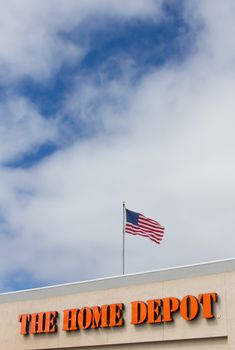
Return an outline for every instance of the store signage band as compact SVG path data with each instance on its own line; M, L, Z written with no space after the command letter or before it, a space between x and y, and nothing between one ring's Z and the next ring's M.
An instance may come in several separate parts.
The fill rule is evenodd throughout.
M159 299L154 299L145 301L135 301L131 302L131 318L130 323L135 326L147 323L150 324L173 322L175 313L179 313L186 321L191 321L195 319L201 314L204 319L212 319L215 317L214 310L214 305L218 299L217 292L208 293L200 294L196 297L192 295L187 295L180 300L175 297L170 297ZM62 330L66 332L90 329L116 327L120 327L124 326L124 313L125 305L121 303L107 305L84 307L80 309L71 309L63 310L63 321ZM32 334L55 333L58 329L57 322L59 314L57 311L44 312L28 314L23 314L19 315L19 321L21 324L20 334L25 335Z

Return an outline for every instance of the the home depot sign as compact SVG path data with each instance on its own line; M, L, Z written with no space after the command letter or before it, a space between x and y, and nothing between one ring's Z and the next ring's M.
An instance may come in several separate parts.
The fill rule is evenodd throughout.
M128 321L133 325L140 325L145 323L152 324L171 322L174 321L174 314L179 313L187 321L191 321L195 319L199 316L209 320L215 318L214 310L214 306L218 299L217 292L200 294L196 297L192 295L185 296L181 300L175 297L168 297L160 299L154 299L145 301L135 301L131 302L131 319ZM63 310L63 315L62 330L68 332L73 331L102 328L115 327L122 327L124 324L125 315L124 317L125 305L122 303L105 305ZM57 331L57 322L59 313L56 311L43 312L28 314L23 314L19 315L19 321L21 324L20 334L25 335L31 334L54 333Z

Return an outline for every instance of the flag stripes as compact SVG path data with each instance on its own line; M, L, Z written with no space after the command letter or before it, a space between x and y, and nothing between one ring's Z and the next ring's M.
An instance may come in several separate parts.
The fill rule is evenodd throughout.
M164 227L158 222L152 219L148 218L141 214L126 209L126 217L125 232L133 235L137 235L148 238L155 242L155 243L160 244L161 240L163 239L164 233Z

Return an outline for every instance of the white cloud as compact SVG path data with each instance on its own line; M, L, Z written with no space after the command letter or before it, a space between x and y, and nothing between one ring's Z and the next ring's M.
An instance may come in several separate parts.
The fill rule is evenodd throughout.
M1 29L0 34L0 72L1 86L6 87L11 91L18 87L17 83L27 76L43 84L47 84L49 78L53 76L64 62L69 63L78 62L89 48L89 28L94 27L94 16L96 26L104 25L106 17L127 19L138 17L159 17L161 10L161 1L157 4L152 0L139 0L129 4L123 1L98 0L94 1L54 0L44 0L36 3L26 0L19 2L15 0L9 0L2 8L0 14ZM39 146L45 142L54 142L60 131L60 116L54 116L58 123L43 118L35 106L23 96L19 96L15 93L8 96L0 101L0 136L1 140L0 147L0 163L11 160L25 153L31 153ZM78 33L78 43L73 43L67 39L65 35L76 29ZM82 27L82 33L86 33L85 39L80 33Z
M234 68L234 61L235 49L233 43L235 4L232 0L227 0L225 5L221 1L212 6L213 0L207 0L205 1L201 0L196 5L192 2L188 4L188 10L187 14L188 18L196 23L203 28L201 39L198 43L198 50L200 50L200 55L210 64L209 68L212 69L211 65L216 65L217 69L221 69L221 73L223 74Z
M1 122L0 127L0 164L7 161L12 160L17 156L21 155L29 150L32 151L32 150L36 151L37 147L44 143L55 141L57 137L57 128L55 122L49 119L47 120L42 117L35 106L26 99L22 97L11 95L0 105L0 118Z
M82 56L86 51L89 44L88 38L80 38L82 41L82 45L76 45L66 39L63 35L79 27L83 22L83 27L93 26L94 18L96 25L106 16L128 18L151 16L156 13L160 13L160 1L157 5L154 0L136 0L132 2L109 0L54 0L33 2L29 0L25 0L20 2L16 0L10 0L2 6L0 14L1 29L0 36L0 76L3 83L10 83L16 78L21 78L27 76L42 82L56 72L63 62L79 61ZM86 23L87 18L92 19Z
M4 244L0 256L0 274L3 280L9 272L19 268L25 268L33 274L36 280L52 283L121 273L122 221L122 200L126 200L128 207L160 220L166 227L166 237L160 247L145 239L127 236L127 271L130 272L228 257L233 255L235 222L233 216L235 186L234 185L235 169L233 151L235 144L233 133L235 126L234 116L235 104L233 95L235 76L235 67L230 55L230 45L220 32L230 34L231 39L235 33L233 2L220 2L204 1L197 4L193 15L190 9L184 14L192 26L204 23L190 57L179 65L169 65L155 70L133 88L126 78L104 86L99 89L89 80L68 99L65 108L75 118L90 119L89 108L95 99L102 100L96 115L106 132L88 140L78 142L69 148L60 152L31 170L3 170L0 176L0 182L5 185L0 190L0 202L8 230L14 233L9 240L4 233L4 223L2 230ZM107 95L116 98L122 104L105 103ZM218 14L221 10L226 15L218 20ZM11 259L6 259L11 251Z

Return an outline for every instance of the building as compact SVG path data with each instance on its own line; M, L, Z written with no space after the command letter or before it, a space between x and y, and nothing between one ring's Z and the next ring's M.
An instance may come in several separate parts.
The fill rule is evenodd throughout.
M235 349L235 259L221 261L122 276L16 292L0 294L0 350L43 349L66 349L72 350L79 349L100 350L153 349L174 350L178 349L197 350L212 350Z

